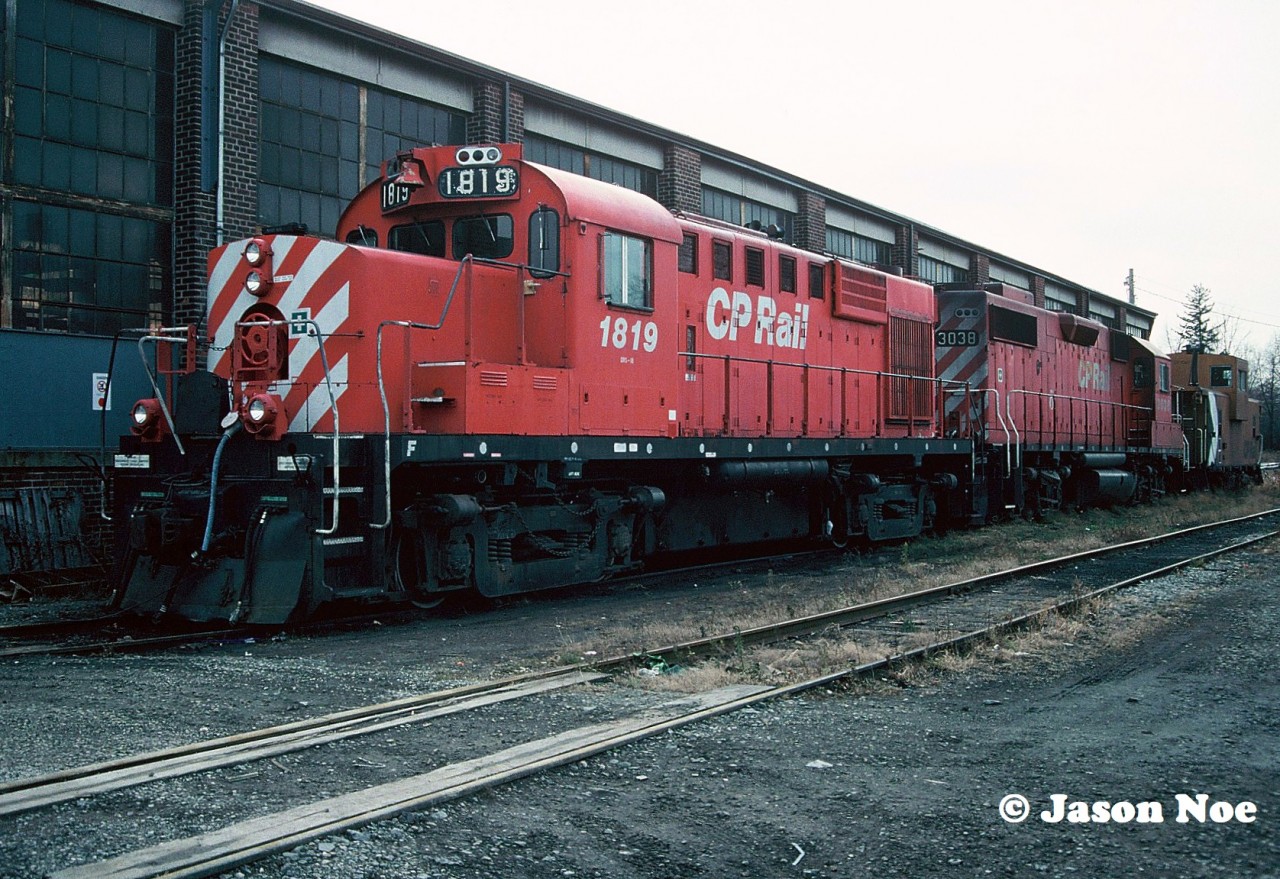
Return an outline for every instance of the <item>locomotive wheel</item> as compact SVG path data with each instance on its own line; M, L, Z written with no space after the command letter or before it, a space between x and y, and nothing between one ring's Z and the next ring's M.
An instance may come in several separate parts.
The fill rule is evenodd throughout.
M426 564L425 549L420 531L413 529L396 527L390 556L391 576L395 587L406 594L413 605L421 609L436 609L445 601L446 594L427 591L426 586L430 579Z

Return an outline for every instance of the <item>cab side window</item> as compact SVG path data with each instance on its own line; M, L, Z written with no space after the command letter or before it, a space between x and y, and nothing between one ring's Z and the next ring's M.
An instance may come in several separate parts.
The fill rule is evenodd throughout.
M542 207L532 213L529 220L529 249L528 262L531 276L543 278L550 277L560 269L559 218L557 212L550 208Z
M652 245L649 240L614 232L606 232L601 238L601 296L610 304L632 308L651 309L653 305L652 262Z

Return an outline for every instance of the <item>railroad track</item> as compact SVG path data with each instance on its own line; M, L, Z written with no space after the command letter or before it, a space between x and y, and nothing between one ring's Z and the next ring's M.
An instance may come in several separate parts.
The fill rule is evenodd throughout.
M1018 628L1111 591L1275 537L1280 509L1104 548L822 614L578 665L435 693L185 747L0 785L0 815L159 779L256 759L592 681L639 662L676 662L857 625L875 634L907 618L917 632L915 645L833 673L778 687L740 685L670 702L629 718L574 729L415 776L236 824L212 833L176 841L52 874L58 879L129 879L210 875L326 835L581 759L631 741L761 702L832 684Z

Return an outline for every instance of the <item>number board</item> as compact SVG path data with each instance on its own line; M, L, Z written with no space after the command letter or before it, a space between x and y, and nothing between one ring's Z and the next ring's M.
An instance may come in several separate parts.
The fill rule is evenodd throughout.
M381 195L381 211L385 213L401 208L409 203L412 191L410 186L399 182L397 178L387 180L382 184Z
M935 347L975 347L979 345L979 334L973 330L938 330L935 334Z
M445 198L483 198L510 197L517 194L519 182L517 169L512 166L453 167L443 169L438 176L438 192Z

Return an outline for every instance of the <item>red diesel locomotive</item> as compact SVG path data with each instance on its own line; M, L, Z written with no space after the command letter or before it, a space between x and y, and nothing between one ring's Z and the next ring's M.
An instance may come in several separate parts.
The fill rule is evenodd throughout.
M659 556L715 547L801 538L886 540L913 537L937 523L983 521L1006 510L1128 498L1162 489L1187 457L1167 386L1153 380L1169 363L1134 340L988 292L935 294L926 284L785 245L773 235L672 213L636 192L523 161L519 145L418 148L395 157L343 213L335 240L279 232L225 245L210 255L207 325L153 333L157 396L135 405L133 436L124 438L114 473L121 608L188 619L278 623L339 599L401 600L428 605L460 591L495 596L616 576Z

